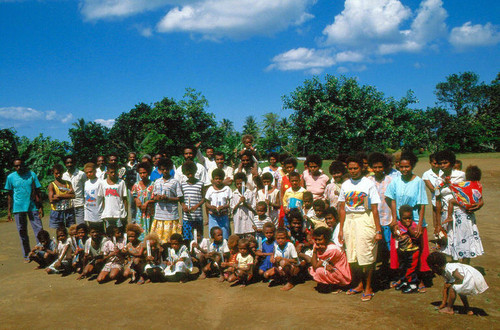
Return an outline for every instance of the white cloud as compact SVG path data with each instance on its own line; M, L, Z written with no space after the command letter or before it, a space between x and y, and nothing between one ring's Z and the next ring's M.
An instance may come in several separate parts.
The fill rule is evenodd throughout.
M455 47L460 49L462 48L482 46L489 46L497 44L500 42L500 36L499 27L490 23L484 25L478 24L474 25L469 21L462 25L463 26L453 28L450 35L449 40L451 44Z
M343 52L337 53L335 56L336 62L360 62L364 60L364 55L358 52L352 51L345 51Z
M58 114L55 110L41 111L27 107L0 107L0 117L6 119L16 121L35 121L39 120L54 121L59 121L63 123L66 123L73 119L73 115L71 113L67 114Z
M141 35L147 38L149 38L153 35L153 31L151 27L141 25L137 24L133 26L139 33Z
M169 4L175 4L179 2L174 0L81 0L79 6L82 14L86 20L97 20L111 18L131 16L137 14L156 9Z
M113 127L114 123L115 123L115 119L97 119L93 121L95 122L109 128Z
M335 63L335 59L328 50L320 50L304 48L296 48L275 56L272 60L273 64L267 67L268 70L275 69L283 71L308 70L315 74L320 73L322 69L333 66Z
M306 12L308 6L314 4L315 0L203 0L190 5L185 5L181 7L176 7L170 10L157 25L157 31L162 32L189 32L198 33L209 39L219 39L224 37L235 38L244 38L254 35L271 35L292 26L300 25L314 16Z

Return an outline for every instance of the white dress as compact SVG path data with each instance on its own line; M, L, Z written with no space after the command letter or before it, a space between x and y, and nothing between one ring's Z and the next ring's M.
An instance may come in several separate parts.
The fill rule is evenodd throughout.
M476 295L482 293L488 289L488 286L480 272L471 266L459 263L446 263L444 277L447 283L451 283L453 288L457 294L466 295ZM453 284L456 281L452 274L457 270L464 278L461 284Z

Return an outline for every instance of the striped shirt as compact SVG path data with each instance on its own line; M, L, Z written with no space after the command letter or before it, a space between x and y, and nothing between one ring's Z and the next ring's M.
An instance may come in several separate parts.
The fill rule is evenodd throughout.
M202 189L204 185L203 181L197 180L195 183L191 184L187 182L183 182L181 185L181 189L183 193L184 197L184 202L188 208L190 208L201 202L202 198ZM183 212L183 221L203 221L202 207L200 206L193 212Z

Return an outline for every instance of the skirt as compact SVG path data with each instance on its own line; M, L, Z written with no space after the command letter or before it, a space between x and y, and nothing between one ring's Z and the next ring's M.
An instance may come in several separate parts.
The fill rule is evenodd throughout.
M155 219L152 224L150 232L154 232L159 236L161 244L167 243L170 239L171 235L175 233L182 234L182 228L179 220L157 220Z
M474 258L483 254L484 254L484 251L476 223L476 219L474 213L468 213L459 207L455 207L453 213L453 223L448 223L446 228L448 236L448 245L444 248L442 252L451 256L455 261L463 258ZM441 219L443 222L446 218L447 212L443 212Z
M373 264L376 260L377 250L377 244L375 240L376 230L372 213L347 213L344 223L343 232L346 249L347 258L349 263L358 263L359 266L364 266Z

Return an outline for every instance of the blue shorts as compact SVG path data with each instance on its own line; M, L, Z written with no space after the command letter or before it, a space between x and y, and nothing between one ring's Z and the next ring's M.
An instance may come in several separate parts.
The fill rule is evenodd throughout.
M49 221L49 227L57 229L59 227L68 227L76 223L75 220L74 211L73 209L69 209L67 210L57 211L51 210Z
M183 220L182 224L182 228L183 238L186 240L190 241L194 239L193 236L193 229L197 229L197 233L201 233L201 234L203 238L203 222L201 221L187 221Z

